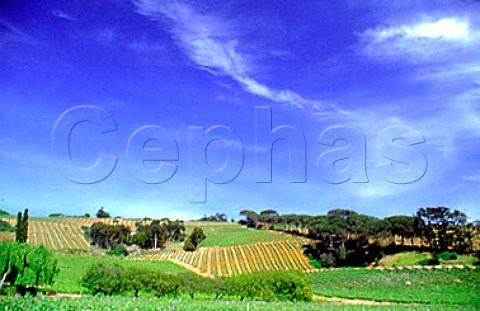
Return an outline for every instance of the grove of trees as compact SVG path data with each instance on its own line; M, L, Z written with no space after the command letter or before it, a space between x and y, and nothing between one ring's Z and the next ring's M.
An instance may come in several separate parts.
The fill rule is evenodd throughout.
M131 229L125 225L115 224L110 225L100 222L93 223L88 230L88 235L95 246L106 249L112 250L119 246L124 244L128 245L135 244L144 249L161 249L165 247L166 242L182 241L185 236L185 227L182 221L170 221L166 220L138 221L135 232L132 233Z
M420 208L413 216L397 215L381 219L371 216L360 214L352 210L344 209L332 209L325 215L314 216L302 215L280 215L277 211L269 209L257 213L251 210L242 210L239 214L245 218L239 222L247 227L274 229L308 237L319 242L306 246L305 253L325 266L363 266L379 260L385 253L404 247L416 248L422 247L432 253L435 259L441 252L473 253L473 239L479 234L480 221L467 222L467 215L457 210L451 210L446 207L428 207Z

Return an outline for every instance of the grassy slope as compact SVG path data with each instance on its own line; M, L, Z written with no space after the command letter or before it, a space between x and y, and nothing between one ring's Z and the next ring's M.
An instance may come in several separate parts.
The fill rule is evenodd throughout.
M89 267L100 262L114 262L126 267L140 266L147 269L158 270L168 273L192 273L187 270L173 263L165 261L145 261L141 262L137 261L130 261L108 257L81 256L75 255L57 254L58 266L60 271L56 278L56 281L53 287L57 292L74 293L80 293L82 289L79 282Z
M450 271L445 269L428 271L422 270L387 270L349 269L343 269L329 270L309 275L312 281L315 294L329 297L356 298L380 301L409 302L438 303L450 303L480 306L479 288L480 284L480 270L464 270L454 269Z
M282 240L291 240L296 238L294 236L264 230L260 230L238 226L228 226L220 227L206 226L202 228L206 234L207 238L199 245L204 247L215 246L225 246L238 245L259 242L266 242Z
M378 263L383 266L392 266L415 265L420 264L425 261L432 258L431 254L426 252L422 253L416 252L405 252L387 256ZM472 264L477 261L473 256L461 255L455 260L446 261L445 264L468 264L466 265Z

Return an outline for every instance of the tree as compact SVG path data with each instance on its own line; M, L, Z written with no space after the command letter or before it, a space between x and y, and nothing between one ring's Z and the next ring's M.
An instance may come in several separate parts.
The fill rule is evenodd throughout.
M243 210L241 211L240 212L240 216L244 216L246 218L245 221L244 221L247 226L250 227L254 228L258 226L259 219L259 215L255 212L250 210Z
M166 241L176 241L183 240L184 236L185 228L183 222L179 221L173 221L166 220L162 222L161 220L154 220L147 224L142 224L142 222L138 222L136 231L133 239L134 243L145 249L149 249L152 248L156 249L160 248L164 248Z
M124 225L113 225L105 224L100 222L96 222L90 226L89 235L95 245L100 248L104 248L110 250L114 249L118 245L120 245L126 242L131 233L130 229Z
M385 218L388 225L387 229L393 237L397 236L401 238L401 244L404 245L405 243L405 239L413 239L415 235L415 217L411 216L406 216L400 215L402 216L393 216Z
M194 251L202 241L206 239L206 235L205 234L201 228L195 228L192 232L190 236L188 236L185 240L183 249L187 251Z
M457 251L464 252L467 247L467 243L465 233L465 229L467 218L465 214L457 210L452 211L446 207L429 207L425 208L421 208L417 211L415 223L416 234L422 238L431 247L433 251L437 252L448 251L450 247Z
M227 216L225 213L222 213L218 212L213 215L208 216L206 215L199 219L199 221L209 221L222 222L226 222L228 221Z
M20 212L18 213L17 218L16 237L16 241L22 243L27 242L28 238L28 209L25 209L24 213Z
M97 211L96 216L98 218L109 218L111 217L109 213L104 210L104 207L99 207L101 208Z
M35 247L25 243L8 242L0 243L0 272L1 276L0 285L1 289L6 281L15 287L17 292L23 296L30 287L35 295L36 289L40 286L53 284L53 278L58 273L57 262L53 253L42 245Z

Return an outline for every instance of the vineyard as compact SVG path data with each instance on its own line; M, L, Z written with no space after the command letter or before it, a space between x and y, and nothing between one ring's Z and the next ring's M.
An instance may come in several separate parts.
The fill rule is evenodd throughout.
M377 270L344 268L328 270L322 272L309 274L315 294L328 297L335 297L365 299L379 301L385 301L407 303L421 302L426 303L448 303L469 306L473 309L480 307L480 298L477 287L480 282L480 271L467 269L437 270L407 270L403 269L383 270ZM450 309L458 309L451 307Z
M49 248L57 250L64 249L89 249L90 246L84 235L82 227L89 227L96 222L102 222L108 224L115 224L128 226L133 232L140 219L129 219L113 218L103 219L76 217L51 217L35 218L31 217L29 222L28 239L29 243L36 245L42 244ZM302 242L301 238L293 237L289 235L272 231L257 230L249 228L242 227L235 223L215 222L184 222L187 235L196 227L202 227L208 238L200 244L201 247L230 246L259 242L287 241L292 240ZM0 241L7 240L14 240L14 234L3 232L0 235ZM16 218L0 218L5 221L9 222L11 226L15 226L16 222ZM170 246L174 249L181 249L181 243Z
M231 276L258 271L270 271L288 269L296 269L308 272L313 270L308 259L304 254L299 241L277 241L273 242L263 242L223 247L204 247L194 252L176 251L163 251L140 256L133 260L166 260L174 262L205 276Z

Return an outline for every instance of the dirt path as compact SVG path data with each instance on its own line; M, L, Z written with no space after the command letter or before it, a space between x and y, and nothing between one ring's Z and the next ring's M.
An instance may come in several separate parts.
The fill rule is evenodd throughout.
M410 305L415 305L413 304L408 304L391 302L385 301L381 302L373 300L356 299L352 299L333 297L328 297L316 295L313 295L313 301L326 302L336 303L340 303L348 305L359 305L380 306L387 306L395 304Z

